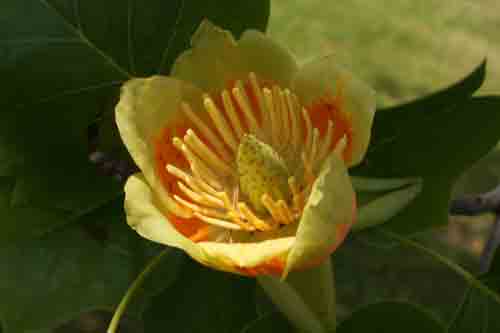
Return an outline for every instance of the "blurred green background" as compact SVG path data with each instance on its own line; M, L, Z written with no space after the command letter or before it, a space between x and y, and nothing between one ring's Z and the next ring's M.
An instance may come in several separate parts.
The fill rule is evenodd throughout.
M274 38L287 45L300 62L320 54L336 53L340 60L376 89L384 103L391 104L407 100L444 86L462 77L484 58L488 56L488 78L481 91L483 94L500 92L500 41L498 33L500 26L500 0L467 1L463 0L377 0L341 0L333 1L311 0L272 0L268 33Z

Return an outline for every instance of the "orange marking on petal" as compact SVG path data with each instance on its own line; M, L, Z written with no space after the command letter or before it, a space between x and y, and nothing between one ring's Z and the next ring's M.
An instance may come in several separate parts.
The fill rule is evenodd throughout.
M194 242L202 241L208 234L208 228L207 224L201 221L196 218L191 218L187 219L181 218L173 214L167 214L168 219L171 223L181 234L190 239Z
M352 225L356 222L356 215L357 209L356 196L354 193L353 210L353 221L350 223L336 225L337 236L335 241L327 250L325 254L321 256L310 261L302 267L298 268L298 270L302 270L315 267L320 264L325 260L342 244L350 230Z
M155 152L156 172L162 183L168 193L178 193L179 192L177 185L178 178L167 172L166 167L167 164L172 164L183 169L189 167L189 164L182 153L174 146L172 141L173 137L183 137L189 127L187 119L179 119L177 123L163 129L155 141Z
M172 139L175 137L183 137L186 132L190 127L190 122L184 117L180 117L161 130L154 141L155 153L155 171L165 189L169 195L177 195L184 197L184 193L180 190L177 183L179 179L175 176L169 173L166 169L166 164L172 164L179 168L184 169L189 168L189 163L184 156L173 144ZM207 224L195 218L184 219L172 214L166 213L167 218L180 233L189 238L194 237L198 238L201 237L201 229L207 227Z
M278 258L273 258L257 266L253 267L235 267L239 272L243 274L251 277L255 277L259 275L267 275L280 276L284 269L285 263L282 259Z
M321 97L306 108L309 114L313 127L317 127L320 132L321 136L324 136L328 127L328 120L333 120L334 128L332 138L332 150L335 146L344 135L347 137L347 144L343 154L343 159L348 163L352 157L352 141L353 135L351 115L346 112L342 109L343 103L343 96L341 82L340 80L337 94L334 97L330 92Z
M202 226L196 230L196 232L190 236L188 237L194 242L198 242L203 241L208 239L209 234L210 226L204 225L206 226Z

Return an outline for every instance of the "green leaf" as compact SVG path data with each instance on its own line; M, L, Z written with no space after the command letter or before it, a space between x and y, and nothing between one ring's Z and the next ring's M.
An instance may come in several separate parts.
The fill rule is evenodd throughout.
M110 1L84 0L4 0L0 6L2 17L0 21L0 85L2 89L0 125L0 177L9 177L10 185L0 191L0 213L2 224L8 231L1 236L0 242L37 237L82 215L108 202L120 191L120 186L107 177L101 176L87 158L88 152L87 128L100 117L111 112L116 102L120 85L132 76L144 76L160 73L167 74L175 57L188 46L190 37L203 17L207 17L217 24L232 31L237 35L247 28L265 29L269 13L269 0L236 3L228 0L180 0ZM36 210L41 212L43 222L37 222Z
M446 88L414 101L407 103L377 110L375 127L373 132L370 150L373 150L375 146L389 140L399 133L404 132L404 128L399 123L409 117L413 117L420 118L423 114L427 115L434 112L439 112L460 104L471 97L481 86L485 80L486 72L486 60L485 60L462 80Z
M144 314L145 332L163 332L170 331L178 333L205 332L237 332L247 323L255 319L256 315L254 299L255 283L253 279L245 278L234 275L215 271L204 267L195 262L189 261L176 282L153 299L150 306Z
M361 333L365 332L376 333L398 333L402 332L409 333L415 332L416 333L435 333L444 332L444 328L438 320L422 309L414 305L408 303L388 302L382 302L366 306L357 311L348 319L342 322L337 329L336 333Z
M99 309L113 311L128 287L149 259L158 253L159 248L131 233L121 214L116 216L117 207L122 205L120 200L95 212L87 217L91 221L82 221L84 227L80 224L68 225L56 232L52 232L39 239L24 243L0 248L0 294L2 298L0 305L0 315L5 333L20 333L29 331L48 330L76 317L83 312ZM179 265L183 257L176 251L172 250L157 269L157 275L152 275L146 282L142 293L133 303L129 314L139 316L151 297L173 282L177 276ZM94 239L91 225L103 234L109 234L109 238L104 242ZM109 226L108 230L99 230L102 226Z
M500 331L500 318L498 315L500 312L500 302L494 299L480 290L470 287L465 293L463 302L459 306L455 317L449 325L448 333L463 333L470 332L495 333ZM500 251L497 252L492 264L490 271L482 276L480 280L493 290L500 295Z
M412 104L388 110L380 110L376 115L374 127L374 140L362 166L355 170L355 174L373 177L423 177L423 192L405 210L383 226L402 234L410 234L447 223L448 203L452 184L461 173L495 146L500 137L500 97L480 97L468 98L480 84L484 76L484 63L465 80L447 90Z
M292 326L288 322L285 317L278 312L273 312L262 316L253 321L244 327L241 333L271 333L288 332L292 332L293 330Z
M356 198L358 210L356 221L351 230L358 231L379 225L388 221L407 206L413 200L418 196L422 188L421 180L417 178L376 178L350 177L356 192L357 198Z

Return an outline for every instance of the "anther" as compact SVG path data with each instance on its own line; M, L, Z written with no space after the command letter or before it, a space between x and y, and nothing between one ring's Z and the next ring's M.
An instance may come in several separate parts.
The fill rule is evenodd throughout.
M219 139L215 133L195 114L191 108L187 103L183 102L181 105L181 108L185 114L189 119L198 129L205 138L214 145L216 151L220 154L222 158L228 162L231 161L231 156L224 146L223 142Z
M220 135L228 146L234 151L237 151L238 143L234 137L230 128L224 117L211 98L205 95L203 102L205 107Z
M242 83L241 81L237 81L236 86L232 90L233 95L241 109L248 123L250 132L255 134L257 136L261 135L259 126L255 117L254 116L253 111L250 105Z

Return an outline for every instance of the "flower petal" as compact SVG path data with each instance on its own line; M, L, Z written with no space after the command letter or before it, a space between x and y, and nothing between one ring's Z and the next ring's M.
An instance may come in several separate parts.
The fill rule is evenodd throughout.
M141 236L152 241L184 250L192 257L201 262L206 261L206 256L201 247L179 233L160 210L157 196L155 195L142 174L135 174L128 178L125 187L125 210L127 223Z
M252 243L225 243L205 242L195 243L182 235L179 231L175 229L162 212L157 198L144 178L142 174L135 174L128 179L125 188L125 207L127 223L141 236L152 241L184 250L194 259L203 264L216 269L243 274L245 274L247 268L253 268L267 263L276 258L284 258L292 246L295 237L288 237Z
M287 258L284 275L296 268L303 268L316 261L322 260L335 250L338 245L343 241L355 219L355 194L344 162L337 152L333 152L324 163L321 171L313 186L311 194L305 207L297 230L295 243Z
M258 77L278 83L289 85L292 76L297 70L296 62L290 53L260 32L253 30L247 30L237 42L229 31L224 30L214 25L209 20L204 20L193 35L191 42L192 48L182 53L176 60L171 71L171 75L194 84L207 92L215 92L227 87L228 84L237 80L247 80L249 72L255 72Z
M294 243L295 237L284 237L282 238L268 240L252 243L228 243L202 242L198 243L207 255L207 260L206 264L221 270L243 273L249 268L254 268L278 258L285 258Z
M201 92L193 86L173 78L158 76L154 76L146 79L133 79L127 82L122 88L120 100L116 108L116 122L122 139L129 152L151 186L164 204L169 205L174 204L167 194L155 169L155 138L168 124L176 121L180 115L179 106L182 101L189 101L194 110L201 110Z
M348 162L348 167L358 164L362 159L368 147L376 104L374 91L364 83L356 78L348 71L340 66L335 60L334 56L331 55L316 59L306 64L298 71L293 79L292 88L299 98L302 103L307 106L317 101L326 95L336 92L340 88L342 96L342 111L346 112L351 121L352 135L351 158Z
M243 33L241 38L238 42L241 52L245 58L249 65L249 69L257 74L257 77L267 80L279 85L283 88L290 88L291 81L295 74L298 70L298 66L294 57L287 49L274 41L261 32L256 30L248 30Z

